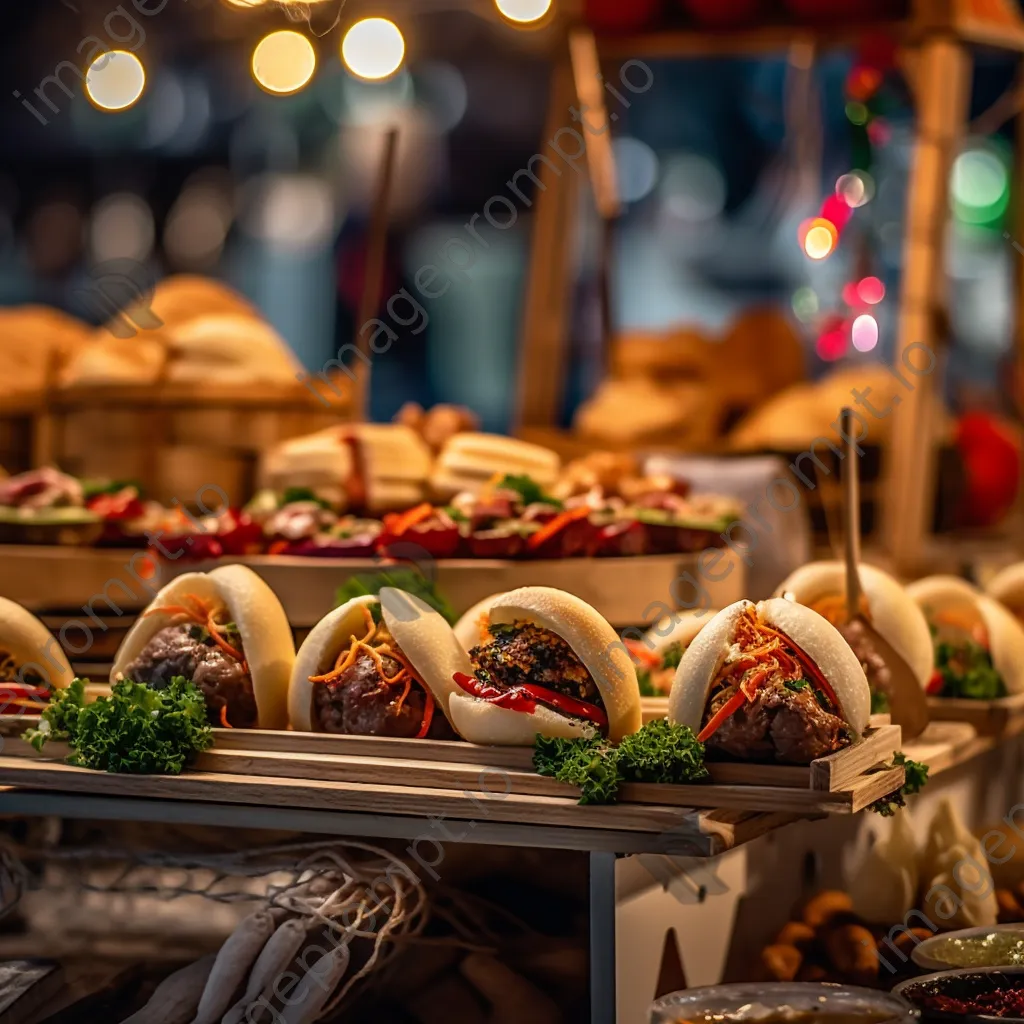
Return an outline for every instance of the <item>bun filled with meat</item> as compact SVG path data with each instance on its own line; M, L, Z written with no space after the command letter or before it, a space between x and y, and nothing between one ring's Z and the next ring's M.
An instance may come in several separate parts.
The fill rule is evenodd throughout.
M573 738L603 735L615 743L641 726L640 696L635 669L626 648L607 621L587 603L564 591L543 587L525 587L485 602L487 634L467 651L442 616L412 598L404 615L389 615L387 624L403 649L417 649L428 685L437 685L434 695L458 733L473 743L530 746L538 736ZM394 606L385 589L380 594L389 613Z
M776 594L812 608L839 629L864 666L872 694L872 708L878 711L887 711L891 695L891 674L859 623L850 621L845 598L845 565L837 560L808 563L797 570L780 585ZM892 576L873 566L862 564L857 567L863 596L859 613L907 665L923 689L932 676L933 656L931 636L926 618L906 589Z
M0 597L0 714L19 714L38 712L47 702L52 690L68 688L74 677L72 668L56 640L44 624L34 615L19 604Z
M985 588L986 594L1000 603L1010 611L1018 620L1024 623L1024 562L1019 562L1011 565L997 573Z
M867 726L870 714L870 690L861 664L838 630L819 614L792 601L776 598L756 603L744 600L724 608L702 629L682 657L669 698L669 720L692 728L711 756L744 760L806 765L858 741Z
M625 639L624 642L636 665L641 694L645 696L665 697L669 695L675 676L683 655L700 631L717 613L717 609L678 611L658 621L640 639Z
M1024 629L1016 618L1001 604L960 578L949 576L932 576L918 581L908 587L907 592L922 610L930 626L934 643L935 669L926 691L932 696L977 699L993 699L1024 692Z
M388 603L404 609L405 600L365 594L352 599L328 614L315 626L298 650L289 690L289 715L292 727L297 730L341 734L414 738L455 739L455 735L433 693L445 686L442 679L423 680L436 670L438 658L420 657L421 642L399 643L391 629L394 618L387 608Z
M126 679L163 690L177 676L192 682L204 694L210 724L235 728L285 729L288 721L288 688L295 656L292 634L285 612L271 588L250 568L229 564L207 573L188 573L176 578L159 592L123 640L110 675L111 683Z

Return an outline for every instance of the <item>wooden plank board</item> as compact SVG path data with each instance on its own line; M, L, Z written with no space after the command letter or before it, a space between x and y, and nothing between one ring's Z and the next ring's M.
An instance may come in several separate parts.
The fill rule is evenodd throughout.
M930 778L965 763L995 747L998 741L992 737L980 736L974 726L966 722L944 721L931 721L919 738L903 744L903 751L909 758L928 765Z
M477 559L443 559L426 567L440 591L460 614L490 595L527 586L551 586L571 592L593 606L615 627L637 626L650 620L652 606L673 606L672 589L678 590L678 581L686 572L698 573L697 554L609 558L585 558L529 561ZM337 588L354 575L378 572L384 567L380 559L339 559L257 555L195 564L162 563L163 580L191 571L207 571L228 561L247 565L260 575L279 597L293 627L310 627L334 607ZM719 582L704 582L713 606L724 607L744 596L745 565L739 555L725 548L720 559Z
M635 832L660 833L687 827L698 820L692 808L622 804L611 806L579 806L575 798L538 797L498 791L489 794L479 789L467 792L392 785L248 777L191 771L178 776L134 776L109 774L55 763L0 756L0 785L89 795L219 803L421 817L441 815L463 821L486 821ZM424 835L431 835L429 825L424 822Z
M822 791L835 791L845 789L853 784L869 769L883 762L891 761L894 753L900 749L902 735L899 725L885 725L880 728L871 729L862 741L836 753L814 761L810 767L810 785L812 789Z
M973 726L979 735L993 737L1018 735L1024 728L1024 693L990 701L953 698L930 697L928 701L930 715L933 721L948 721L965 722Z
M350 736L289 731L235 729L214 729L216 751L285 752L300 754L349 755L368 757L424 760L525 770L532 769L532 748L485 746L459 741L401 739L385 737Z

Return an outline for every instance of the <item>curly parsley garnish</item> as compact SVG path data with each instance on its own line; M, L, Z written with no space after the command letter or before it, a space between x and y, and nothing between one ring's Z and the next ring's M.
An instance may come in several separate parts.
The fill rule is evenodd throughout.
M540 503L560 509L564 507L561 501L546 493L541 486L528 475L519 475L509 474L504 476L498 484L496 489L514 491L519 495L525 505Z
M704 763L704 749L689 727L671 724L664 718L647 724L615 746L600 738L570 740L537 736L535 743L534 766L538 773L578 787L581 791L580 804L607 804L616 802L621 784L627 782L691 783L710 778Z
M113 685L111 695L87 704L85 698L85 681L77 679L66 689L55 692L50 703L43 711L39 728L27 732L24 737L40 752L48 739L66 739L73 750L68 763L101 771L140 774L179 774L198 752L208 749L213 743L212 731L208 723L204 696L194 685L182 677L174 677L166 688L158 691L126 680Z
M903 766L905 770L905 780L903 786L897 791L879 799L870 805L868 809L886 817L894 815L897 809L906 806L906 797L920 792L927 782L929 770L928 765L912 760L901 751L894 755L893 762L885 767L889 768Z

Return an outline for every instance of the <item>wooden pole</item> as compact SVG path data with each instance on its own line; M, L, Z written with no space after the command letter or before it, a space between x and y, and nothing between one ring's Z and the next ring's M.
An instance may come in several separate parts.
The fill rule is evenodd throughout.
M568 60L563 56L552 68L549 107L544 137L530 168L537 178L532 205L534 215L521 337L515 429L550 428L556 424L562 397L567 358L573 270L572 260L575 244L579 169L564 162L548 144L561 128L573 127L570 111L575 102L572 75Z
M942 350L946 342L942 328L945 293L944 245L949 212L948 185L951 167L963 137L970 91L971 59L966 47L951 37L935 35L923 41L916 64L917 136L908 193L898 340L894 356L892 436L887 485L886 543L897 570L909 575L922 568L925 538L931 533L937 463L936 410L941 382ZM884 405L885 396L879 396L877 405Z
M580 27L572 30L569 39L570 55L582 134L585 140L589 173L600 223L600 231L597 258L597 272L602 331L602 352L606 371L610 358L614 326L612 286L615 225L622 212L612 140L612 123L606 103L597 44L593 31Z
M377 172L375 192L369 221L365 275L356 324L356 344L358 351L364 358L357 358L355 366L354 417L357 422L366 420L369 408L371 378L372 354L369 349L369 339L374 332L362 330L364 325L378 314L383 284L390 202L398 140L398 129L392 126L385 134L381 159Z

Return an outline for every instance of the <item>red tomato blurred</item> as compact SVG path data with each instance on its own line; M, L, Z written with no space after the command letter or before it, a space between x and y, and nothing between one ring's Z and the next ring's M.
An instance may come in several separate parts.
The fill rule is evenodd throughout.
M648 27L654 22L660 13L663 0L584 0L584 19L596 29L609 31L616 30L625 31L636 30Z
M753 22L762 11L763 7L762 0L679 0L680 5L700 24L713 27L736 27Z
M965 526L990 526L999 522L1010 510L1016 498L1019 486L1021 466L1021 442L1019 433L1012 425L988 414L976 412L964 415L957 424L956 443L963 461L966 479L966 487L961 507L961 519Z

